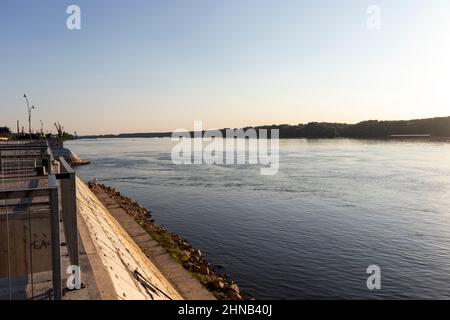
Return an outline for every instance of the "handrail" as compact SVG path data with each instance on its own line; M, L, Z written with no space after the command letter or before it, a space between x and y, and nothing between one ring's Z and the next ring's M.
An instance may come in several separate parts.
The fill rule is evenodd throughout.
M54 300L62 300L61 272L60 249L60 228L59 223L60 219L59 214L58 187L55 175L48 174L48 178L49 190L49 195L51 214L51 226L52 256L52 274L53 296Z
M75 174L75 170L68 164L64 157L60 156L59 159L59 161L61 165L61 169L64 169L63 173Z
M39 197L49 196L49 203L51 227L51 235L52 267L52 275L53 297L56 301L62 299L61 274L60 249L59 208L58 195L58 184L55 175L49 174L47 178L48 180L48 186L34 189L29 188L18 190L10 190L0 191L0 200Z
M60 180L61 190L61 200L62 210L61 210L68 253L71 265L79 265L78 235L77 220L76 186L75 172L63 157L59 157L60 169L60 173L56 174L56 178Z

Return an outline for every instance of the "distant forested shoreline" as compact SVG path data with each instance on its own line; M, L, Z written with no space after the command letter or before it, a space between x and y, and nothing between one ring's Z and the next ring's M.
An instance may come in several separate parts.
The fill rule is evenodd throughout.
M450 117L437 117L437 118L391 121L385 121L371 120L360 122L355 124L317 122L311 122L306 124L290 125L286 124L276 125L269 125L253 127L235 128L244 130L251 129L268 129L279 129L279 138L381 138L388 138L392 136L419 136L442 137L450 137ZM83 139L96 138L147 138L170 137L173 132L151 132L147 133L132 133L97 135L89 135L78 137ZM220 130L224 136L227 128ZM189 133L193 136L193 131Z

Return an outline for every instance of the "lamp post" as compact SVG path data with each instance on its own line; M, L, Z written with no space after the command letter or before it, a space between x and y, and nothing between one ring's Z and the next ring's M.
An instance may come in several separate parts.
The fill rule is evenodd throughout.
M32 142L31 133L31 117L32 109L35 109L35 106L33 105L30 107L28 99L25 93L24 96L24 97L26 100L28 110L28 114L29 130L29 137L30 143Z

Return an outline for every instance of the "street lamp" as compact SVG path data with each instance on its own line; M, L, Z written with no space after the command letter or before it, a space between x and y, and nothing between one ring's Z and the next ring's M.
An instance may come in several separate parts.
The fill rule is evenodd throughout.
M29 130L29 137L30 143L32 142L31 133L31 117L32 109L35 109L35 106L33 105L30 107L26 94L24 94L24 97L26 100L28 110L28 114Z

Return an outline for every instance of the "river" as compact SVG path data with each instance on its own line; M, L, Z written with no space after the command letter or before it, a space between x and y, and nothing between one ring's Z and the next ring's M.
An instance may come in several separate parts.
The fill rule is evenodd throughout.
M77 168L78 175L85 180L95 178L137 201L151 210L156 222L179 234L201 250L212 265L223 266L223 271L238 282L242 290L258 299L313 299L450 298L450 143L441 142L352 140L348 139L313 140L302 139L280 140L280 166L278 174L271 176L260 175L259 165L175 165L171 160L171 150L174 144L167 138L73 140L64 144L83 159L92 161L91 165ZM369 290L366 285L368 265L378 265L381 271L381 290Z

